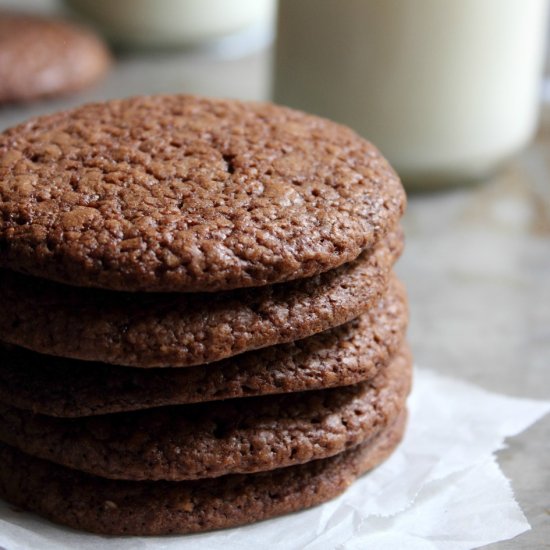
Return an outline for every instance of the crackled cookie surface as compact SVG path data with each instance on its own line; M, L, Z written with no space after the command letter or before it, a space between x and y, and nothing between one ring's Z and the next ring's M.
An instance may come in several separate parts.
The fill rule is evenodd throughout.
M177 96L139 97L89 105L32 120L0 134L0 266L78 286L88 286L127 291L215 291L262 285L313 276L357 258L394 228L405 207L405 196L398 177L377 150L349 129L320 118L275 105Z

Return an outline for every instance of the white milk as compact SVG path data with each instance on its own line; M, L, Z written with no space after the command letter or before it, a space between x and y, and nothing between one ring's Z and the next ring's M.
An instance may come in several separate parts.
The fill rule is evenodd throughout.
M376 144L409 184L433 185L485 175L523 146L532 137L537 121L548 0L280 0L274 90L275 101L326 116L349 125Z
M184 45L217 38L241 30L254 23L269 20L274 10L274 0L65 0L70 6L99 24L103 31L116 43L133 46L149 46L158 47Z

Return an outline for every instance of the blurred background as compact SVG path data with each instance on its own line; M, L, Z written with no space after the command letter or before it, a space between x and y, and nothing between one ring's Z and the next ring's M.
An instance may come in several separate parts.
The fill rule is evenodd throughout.
M0 130L36 115L87 102L131 95L180 92L258 100L269 99L344 122L375 143L396 167L409 192L409 207L404 222L408 244L397 270L409 289L411 308L410 339L418 365L473 381L493 391L536 398L550 398L550 64L547 50L548 0L279 0L229 0L0 0L0 6L71 19L88 25L106 39L116 58L110 73L95 86L72 95L0 107ZM540 548L550 540L546 500L550 489L550 422L547 418L515 440L499 459L534 530L510 542L499 543L495 548Z

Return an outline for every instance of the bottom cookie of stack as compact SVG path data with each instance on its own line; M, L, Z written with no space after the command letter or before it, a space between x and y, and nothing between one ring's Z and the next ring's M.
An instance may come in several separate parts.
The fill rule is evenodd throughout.
M17 505L69 526L104 534L149 535L196 532L239 525L310 507L330 499L342 492L355 478L383 461L399 443L405 426L405 402L410 388L412 359L405 344L375 377L365 382L341 388L224 401L210 404L196 404L79 418L55 418L0 404L0 496Z
M406 414L404 409L394 423L380 433L356 447L330 458L317 460L304 464L248 475L229 475L211 479L175 482L165 481L135 481L111 480L90 475L26 455L9 446L0 443L0 494L9 501L26 509L34 511L54 521L75 528L102 534L117 535L158 535L174 533L190 533L242 525L311 507L326 501L340 494L360 475L376 466L389 456L401 439L405 426Z

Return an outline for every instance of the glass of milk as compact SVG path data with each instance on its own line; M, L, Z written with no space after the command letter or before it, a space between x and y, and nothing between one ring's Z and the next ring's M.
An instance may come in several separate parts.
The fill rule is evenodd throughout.
M254 24L268 23L275 8L275 0L64 0L70 7L99 26L113 43L127 47L170 47L191 45L220 38L244 29Z
M349 125L376 144L388 158L409 186L434 186L481 178L489 174L527 143L534 133L538 118L541 79L544 60L548 0L280 0L273 98L278 102L320 114Z

